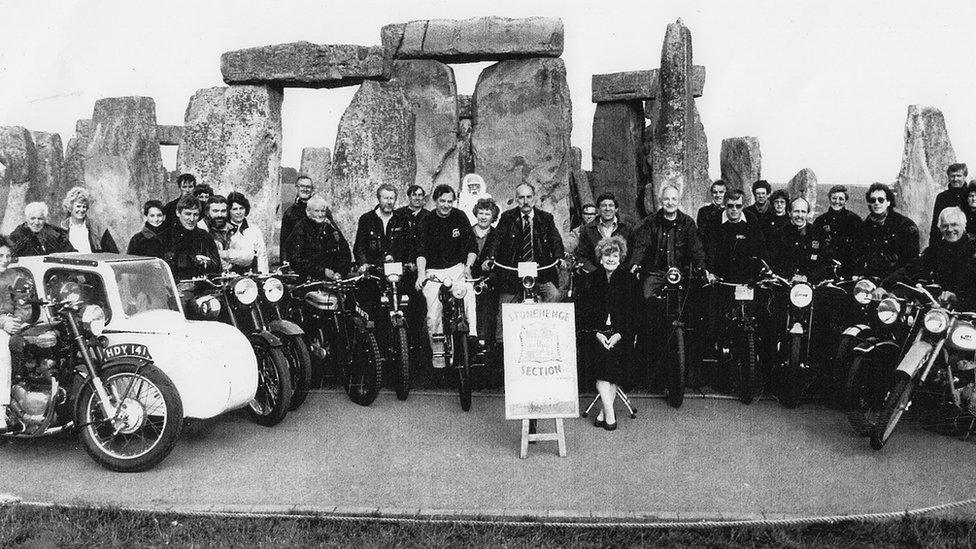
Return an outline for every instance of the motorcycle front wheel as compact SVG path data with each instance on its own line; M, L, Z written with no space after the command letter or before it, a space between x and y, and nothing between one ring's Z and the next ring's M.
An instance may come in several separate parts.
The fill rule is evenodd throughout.
M458 388L461 407L463 411L470 411L472 400L471 371L470 370L470 361L467 337L467 333L454 332L452 336L452 365L456 371L458 379Z
M868 354L860 353L851 361L847 374L843 394L846 412L849 423L858 436L869 436L876 425L884 403L885 389L888 385L888 374L882 370L884 366L894 360L890 353L880 353L876 351Z
M670 406L678 408L682 405L685 391L686 369L686 364L685 341L683 329L679 326L674 326L672 333L673 340L668 350L667 379L667 400Z
M396 397L400 400L405 400L409 397L410 385L409 344L406 325L395 326L392 336L392 349L391 356L396 377L395 384Z
M757 374L757 358L755 346L755 332L746 328L738 337L738 342L735 360L738 365L738 374L739 380L738 393L740 401L745 404L750 404L755 400L758 385Z
M281 333L274 334L282 341L282 350L289 364L289 373L293 388L290 404L288 410L293 411L301 407L308 395L312 382L312 369L311 356L307 344L301 335L288 335Z
M150 469L167 457L177 442L183 423L182 403L176 387L164 373L153 365L120 364L107 367L101 375L101 380L117 413L114 418L105 418L98 395L90 381L82 387L75 403L75 422L80 428L79 436L88 454L103 467L116 472L140 472Z
M289 409L292 392L292 386L289 371L289 363L281 347L276 347L261 339L254 339L252 343L258 366L258 386L255 396L249 403L246 409L251 420L260 425L270 427L279 424L285 417Z
M902 372L898 372L891 388L887 393L877 424L871 434L870 446L875 450L881 450L889 439L902 415L910 406L912 393L914 386L912 379Z
M347 394L354 403L363 406L368 406L374 402L378 394L381 374L380 369L381 354L374 335L367 327L364 321L357 318L353 323L352 343L349 358L345 364L345 379L344 383Z
M799 403L803 384L801 363L802 359L802 352L803 336L799 335L793 335L790 339L790 353L788 361L781 370L781 375L779 375L777 396L780 404L787 408L796 408Z

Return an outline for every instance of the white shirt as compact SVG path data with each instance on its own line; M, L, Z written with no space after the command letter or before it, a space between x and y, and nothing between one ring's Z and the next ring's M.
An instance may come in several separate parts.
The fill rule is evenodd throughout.
M91 253L92 252L87 225L84 222L79 224L69 220L69 240L71 244L78 252L87 253Z

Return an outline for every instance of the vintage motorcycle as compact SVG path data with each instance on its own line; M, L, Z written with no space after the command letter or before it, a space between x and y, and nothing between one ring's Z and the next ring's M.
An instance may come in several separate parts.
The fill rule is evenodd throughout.
M357 285L364 279L364 274L349 278L332 281L312 281L290 288L295 301L287 315L305 331L314 366L313 385L322 384L329 366L337 382L342 384L351 401L362 406L370 406L379 393L381 354L373 332L375 324L366 311L361 308L356 298Z
M261 292L258 313L262 315L268 330L281 340L283 353L288 361L290 377L293 388L290 402L289 411L297 410L306 400L312 384L312 362L304 331L299 325L284 317L282 311L282 304L290 301L290 293L286 289L283 281L298 279L297 275L289 273L287 262L274 272L267 274L254 275L255 280L260 282Z
M252 420L261 425L274 426L284 420L291 405L293 390L290 364L285 352L285 342L271 331L262 314L257 302L260 293L256 275L239 275L232 272L216 275L207 275L179 281L178 286L188 300L187 318L193 320L217 320L232 325L246 335L258 360L259 372L258 390L247 411Z
M972 418L976 413L976 313L953 311L949 300L943 302L935 298L932 292L920 285L913 287L899 282L900 286L912 290L923 312L918 315L923 322L914 325L910 345L901 357L897 367L891 375L890 384L883 401L877 423L871 433L870 447L878 451L885 446L902 416L909 408L914 398L924 391L930 392L958 411L959 417L969 418L969 429L972 430Z
M684 310L688 295L686 282L680 270L675 267L670 267L662 276L664 283L655 291L655 297L664 305L664 317L667 334L664 341L667 402L671 407L678 408L683 404L687 375L687 361ZM656 273L657 277L662 274Z
M407 321L403 309L409 305L409 296L398 286L403 278L403 262L389 262L383 264L382 275L372 274L372 270L379 271L378 267L372 267L370 278L383 285L380 296L380 308L386 312L385 318L375 320L384 324L377 327L388 336L382 339L386 342L387 350L385 363L392 366L394 374L396 395L399 400L407 400L410 389L410 358Z

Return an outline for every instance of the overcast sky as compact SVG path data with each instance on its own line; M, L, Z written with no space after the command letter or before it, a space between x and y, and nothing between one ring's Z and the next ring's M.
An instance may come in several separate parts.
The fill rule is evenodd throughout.
M565 25L565 58L573 101L573 144L584 149L584 167L588 167L594 105L590 101L590 77L595 73L657 68L666 25L680 17L693 33L694 62L708 69L704 95L698 102L709 143L711 177L718 178L721 139L751 134L761 140L764 178L785 182L804 166L813 169L822 183L892 182L899 170L907 105L926 104L943 109L958 160L976 162L976 136L969 129L976 120L976 70L970 34L976 27L976 3L961 1L915 2L780 1L690 2L632 1L590 2L495 0L489 3L440 0L249 1L95 2L0 0L0 124L59 132L66 145L77 119L91 117L94 101L104 96L145 95L155 98L159 124L181 124L188 99L196 89L222 84L219 68L220 53L231 49L303 40L319 43L379 44L381 25L425 18L464 18L481 15L561 17ZM289 90L285 92L283 165L297 167L303 146L333 146L338 121L356 88L333 90ZM455 65L459 92L470 95L483 64ZM175 150L166 147L163 160L174 169Z

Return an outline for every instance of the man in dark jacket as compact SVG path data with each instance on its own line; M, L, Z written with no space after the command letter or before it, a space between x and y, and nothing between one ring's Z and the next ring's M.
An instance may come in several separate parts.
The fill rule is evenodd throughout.
M612 193L606 192L597 198L598 217L580 227L579 236L579 243L573 256L586 272L593 272L598 266L599 260L596 256L595 251L596 244L605 238L619 235L629 244L633 226L618 217L618 201ZM621 262L624 267L628 258L621 256Z
M954 163L949 165L947 169L948 183L948 188L937 195L935 201L929 238L929 245L933 244L941 235L938 225L939 215L944 208L953 206L961 208L965 212L966 190L966 178L968 175L968 166L964 163Z
M632 234L634 249L630 259L632 272L640 271L643 279L644 297L649 298L662 283L664 273L671 267L678 267L686 277L704 271L705 256L695 223L689 216L678 209L680 193L676 187L668 185L663 188L661 195L662 207L654 214L645 219L642 223Z
M828 194L830 205L828 211L816 218L813 224L822 231L824 238L824 248L831 258L835 259L841 263L840 271L846 275L854 274L856 261L854 253L856 240L861 224L861 218L845 208L849 197L847 188L841 184L831 187Z
M711 185L710 190L712 198L712 202L705 206L701 207L697 213L696 223L699 239L703 246L706 245L709 239L717 229L724 209L724 196L727 191L727 185L722 179L714 181Z
M869 188L866 194L869 209L869 213L861 223L853 257L857 260L854 272L860 275L881 279L914 260L919 254L919 232L916 224L908 218L895 211L895 199L893 191L886 185L874 182Z
M282 216L279 238L279 246L281 261L283 262L290 261L287 255L287 243L291 232L299 220L306 218L307 203L309 199L313 194L315 190L314 184L309 176L302 174L296 179L296 198L294 203L286 209Z
M188 195L181 198L177 205L177 223L159 233L156 237L162 245L163 258L169 265L176 280L185 279L207 274L221 273L221 267L219 254L213 238L207 231L198 227L200 203L194 196Z
M188 195L192 196L193 191L197 183L196 177L188 173L182 173L177 177L176 184L180 193L177 197L163 206L162 211L165 217L163 222L162 229L165 229L178 223L177 216L177 204L181 198Z
M327 201L322 196L314 195L306 201L306 217L298 220L290 234L285 246L289 260L295 272L305 280L332 280L339 279L350 270L352 261L349 245L339 229L329 218Z
M926 249L919 257L896 271L884 281L883 285L890 288L897 281L913 284L923 279L929 279L941 286L943 292L955 293L956 301L954 306L956 310L971 312L976 311L976 242L966 231L966 216L958 207L951 206L941 211L937 222L940 232L940 238ZM942 298L947 299L947 295L943 294Z
M830 259L824 248L824 236L819 228L809 223L809 204L803 197L797 197L790 204L790 214L791 224L785 228L780 241L780 247L771 258L773 271L784 278L801 277L810 280L816 280L829 275Z
M48 208L44 202L33 202L26 205L24 210L26 221L11 232L10 237L13 244L13 256L18 257L45 255L52 253L75 251L70 243L67 231L59 227L47 223Z
M397 191L392 185L384 183L376 189L377 207L360 216L353 250L355 260L363 272L368 265L377 266L389 261L413 262L410 228L409 223L405 216L396 213L394 207L397 197Z
M771 186L766 180L758 180L752 184L752 192L754 199L754 203L743 210L748 220L757 220L772 216L774 212L770 202Z
M709 272L730 283L745 283L754 279L759 273L762 265L760 261L768 259L762 231L756 220L747 218L743 210L743 192L735 189L727 192L725 196L726 211L722 214L719 228L716 233L716 238L711 241L706 251L706 267Z

